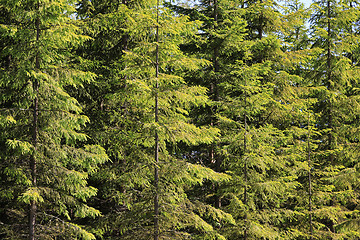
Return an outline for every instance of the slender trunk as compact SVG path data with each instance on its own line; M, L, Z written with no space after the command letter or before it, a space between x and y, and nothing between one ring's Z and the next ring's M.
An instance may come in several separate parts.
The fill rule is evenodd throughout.
M219 56L219 50L218 43L217 45L215 42L213 52L214 50L213 57L213 67L215 74L215 76L212 83L211 82L211 87L213 95L213 99L215 102L218 101L218 95L217 76L217 72L218 74L220 68L218 60ZM211 148L211 153L212 159L216 164L216 171L219 172L221 171L221 165L222 163L220 158L218 156L215 160L215 148L214 143ZM214 0L214 8L213 12L214 22L214 30L216 30L218 21L218 0ZM218 194L219 189L219 185L217 184L215 190L217 192L215 202L215 206L216 208L220 208L222 204L221 201L221 197L219 193ZM213 115L216 114L217 109L216 105L213 114L211 125L215 125L216 123L216 117Z
M331 34L331 24L330 19L331 15L330 6L330 1L328 0L327 3L327 15L328 19L327 32L327 78L328 90L331 91L333 87L331 81L332 72L331 65L331 40L330 42ZM329 150L333 150L333 145L332 120L332 104L330 99L329 98L328 115L328 125L330 129L328 136L328 146ZM332 153L330 153L330 163L333 164L334 157Z
M263 14L261 10L259 18L258 32L258 35L259 39L262 39L263 35L263 20L264 22L263 18ZM261 5L263 2L263 0L260 0Z
M330 0L328 0L327 3L327 18L328 22L327 27L327 76L328 92L329 90L331 95L332 93L333 88L332 77L331 54L331 20L330 22L331 15L331 11L330 6L331 8ZM333 105L330 98L329 100L328 98L328 126L329 130L328 139L328 150L332 151L333 149L334 151L333 130ZM329 160L331 165L334 166L334 155L331 151L329 155ZM332 220L328 220L330 221L330 231L335 233L334 223Z
M353 23L352 23L348 25L350 26L350 27L349 31L352 36L353 32ZM353 6L353 2L351 0L349 3L350 10L352 10Z
M124 34L121 39L122 49L124 52L127 51L128 47L128 42L129 36L128 34ZM124 109L124 119L126 119L127 118L129 114L128 107L128 103L126 100L123 105ZM127 157L127 152L125 149L124 156L120 161L120 165L121 163L124 167L126 165ZM126 90L127 88L127 75L124 75L123 79L124 83L124 91L127 92ZM126 189L124 186L120 186L120 192L125 193L126 193ZM126 6L127 6L127 0L122 0L122 4ZM124 69L128 68L127 67L127 64L125 63ZM101 109L102 111L102 108Z
M218 64L219 50L217 43L214 48L214 70L215 72L219 72L219 62ZM214 29L218 28L217 27L218 21L218 1L216 0L214 0ZM215 80L215 98L217 97L216 94L216 87L217 83L216 82L216 77Z
M122 51L124 52L128 50L129 35L126 32L122 37L121 41L122 47ZM125 112L124 117L126 120L128 113L129 115L128 108L128 103L129 102L125 101L123 106L124 108L124 112ZM126 93L127 85L127 80L128 76L126 75L125 74L123 78L124 84L124 89ZM128 5L128 4L127 0L122 0L122 4L126 6ZM126 61L125 64L124 69L128 68L127 67ZM126 162L125 157L123 163L124 165ZM126 157L126 152L125 155ZM122 54L124 54L123 52Z
M244 123L244 183L244 203L246 207L247 205L247 184L248 180L247 163L246 152L247 154L247 111L246 113L247 107L247 97L246 88L244 92L245 98L244 100L245 104ZM244 240L247 240L247 227L248 229L247 222L247 208L245 211L245 221ZM245 81L245 87L247 84L246 79Z
M158 240L159 238L159 169L158 165L159 161L159 139L158 132L156 129L155 136L155 156L154 177L154 185L155 189L154 204L154 240ZM158 93L159 87L158 83L159 71L159 0L157 0L157 15L156 36L156 71L155 75L156 79L155 108L155 122L157 123L159 122L158 117Z
M307 149L308 147L308 169L309 167L308 176L309 191L308 192L309 198L308 202L309 206L309 216L310 234L310 240L314 239L313 238L313 234L312 217L312 194L311 175L311 157L310 138L310 130L311 132L310 125L310 114L309 112L308 121L308 135L307 140L308 144Z
M33 126L32 141L34 149L33 154L31 158L30 166L32 178L32 187L37 187L37 168L36 163L37 165L36 158L37 146L38 138L37 140L38 132L38 112L39 114L38 106L38 102L39 84L37 79L34 79L33 84L33 88L35 95L33 102ZM30 205L29 216L29 240L35 240L35 234L36 218L37 206L35 201L31 201ZM38 43L40 36L40 20L38 17L36 20L36 40ZM37 52L35 62L35 69L38 70L40 69L40 58Z

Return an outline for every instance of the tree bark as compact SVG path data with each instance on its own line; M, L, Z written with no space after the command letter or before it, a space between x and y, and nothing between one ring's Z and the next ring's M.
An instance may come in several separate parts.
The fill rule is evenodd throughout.
M37 164L36 159L37 149L38 137L37 139L38 133L38 117L39 111L38 102L39 84L37 79L33 79L33 88L35 95L33 102L33 127L32 140L34 151L31 158L30 165L32 181L32 187L37 187ZM29 240L35 240L36 232L35 234L36 219L37 209L37 205L35 201L31 201L30 205L29 214ZM36 42L38 42L40 38L40 20L38 17L35 22L36 26ZM40 71L40 59L38 51L35 58L35 69Z
M215 73L215 76L212 81L211 86L211 92L213 96L213 99L216 103L218 100L218 83L217 74L220 70L219 61L218 63L219 53L219 49L218 45L215 41L214 43L213 54L213 69ZM222 171L221 170L221 166L222 162L220 158L216 156L215 150L215 146L216 145L212 144L211 149L211 162L215 162L215 170L218 172ZM216 30L218 22L218 0L214 0L214 8L213 12L214 24L214 30ZM220 208L222 204L221 201L221 197L219 193L219 186L220 185L216 184L215 191L216 192L215 199L215 206L216 208ZM211 126L212 126L216 125L216 121L217 121L215 116L217 109L216 105L214 109L213 109L211 121Z
M308 121L308 135L307 139L308 157L308 169L309 167L308 176L308 182L309 188L308 193L309 197L308 201L309 209L309 216L310 234L310 240L314 239L313 238L313 234L312 215L312 194L311 175L311 157L310 138L310 114L309 112Z
M328 22L327 27L327 77L328 91L330 91L330 96L332 93L333 88L332 77L331 53L331 20L330 22L331 15L331 11L330 6L331 8L330 0L328 0L327 3L327 18ZM333 149L334 151L333 129L333 106L331 98L332 97L328 98L328 126L329 130L328 139L328 150L332 151ZM330 218L329 220L329 225L330 231L335 233L334 223ZM331 165L334 166L334 155L331 151L329 155L329 160ZM333 206L333 202L332 200L332 204Z
M246 113L247 107L247 95L246 90L245 88L244 93L245 97L244 98L245 105L244 122L244 205L247 206L247 184L248 180L247 163L246 155L247 151L247 111ZM247 222L247 208L245 211L244 223L245 221L244 240L247 240L247 227L248 229ZM245 79L245 86L247 85L247 81Z
M330 6L331 8L330 1L328 0L327 3L327 15L328 19L327 32L327 78L328 90L330 91L333 89L331 81L332 74L331 57L331 40L330 42L331 34L331 24L330 19L331 15ZM332 130L333 126L332 115L332 106L331 99L328 99L328 122L330 130L328 136L328 148L329 150L333 150L333 135ZM330 163L333 164L334 158L333 154L331 152L329 156L330 160Z
M154 240L158 240L159 238L159 183L159 165L158 167L159 161L159 139L158 132L156 129L155 136L155 154L154 177L154 186L155 190L154 201ZM156 81L155 92L156 90L155 97L155 123L159 123L158 114L158 107L159 109L158 102L158 93L159 87L158 83L159 71L159 0L157 0L157 14L156 37L156 66L155 73Z
M264 21L263 17L263 13L261 10L259 18L258 33L258 38L261 39L262 39L263 35L263 21ZM261 5L263 2L263 0L260 0Z

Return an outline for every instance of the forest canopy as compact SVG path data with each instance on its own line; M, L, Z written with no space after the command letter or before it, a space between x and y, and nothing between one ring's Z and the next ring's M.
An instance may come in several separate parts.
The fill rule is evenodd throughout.
M356 0L316 0L307 8L300 0L199 0L195 1L145 0L0 0L0 239L27 239L31 240L62 239L155 239L232 240L245 239L288 240L323 239L360 240L360 2Z

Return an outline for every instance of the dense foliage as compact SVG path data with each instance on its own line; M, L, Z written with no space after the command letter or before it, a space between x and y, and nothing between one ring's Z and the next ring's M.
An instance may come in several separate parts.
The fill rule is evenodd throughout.
M176 1L142 0L26 0L0 0L0 239L211 239L215 240L260 239L360 239L360 168L359 162L360 117L359 72L360 46L360 6L357 0L318 0L307 9L299 0L279 2L271 0L220 0Z

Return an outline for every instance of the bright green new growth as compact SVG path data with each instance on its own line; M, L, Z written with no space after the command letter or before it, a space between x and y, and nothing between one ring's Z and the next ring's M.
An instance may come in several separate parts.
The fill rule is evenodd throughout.
M305 8L301 1L243 0L172 1L139 0L22 1L0 0L0 239L192 239L227 240L272 239L276 240L359 239L359 122L358 78L359 74L359 2L350 0L320 0Z
M18 239L27 234L27 230L33 228L33 238L40 239L59 237L78 239L95 239L93 235L76 223L77 219L87 217L95 218L100 215L99 211L86 205L87 199L96 195L97 190L87 185L88 175L98 170L98 165L106 162L108 158L103 148L95 145L84 145L80 142L87 141L87 136L79 130L89 121L87 117L81 114L81 105L66 92L71 87L81 87L84 82L91 82L95 77L93 73L76 70L77 60L72 53L74 47L90 39L82 34L78 23L70 16L75 12L74 3L66 1L1 1L1 7L7 15L2 19L1 32L2 39L11 39L2 51L1 56L9 59L8 64L2 68L0 85L1 97L1 180L2 202L6 204L6 210L1 213L9 221L1 225L1 232L5 234L4 238ZM28 212L33 215L34 222L28 224ZM34 210L28 210L28 205L35 206ZM32 118L36 114L36 119Z

